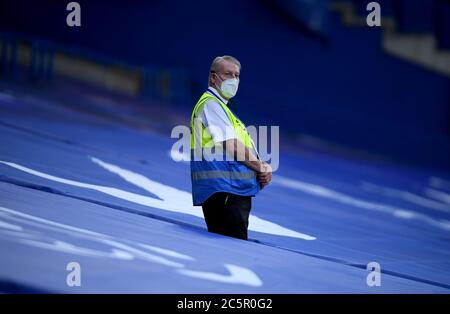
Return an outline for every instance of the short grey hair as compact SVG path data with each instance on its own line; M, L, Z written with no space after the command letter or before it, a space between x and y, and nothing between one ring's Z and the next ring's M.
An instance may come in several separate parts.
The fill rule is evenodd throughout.
M235 64L238 66L239 70L241 69L241 65L239 61L234 57L232 56L227 55L223 56L219 56L214 59L212 63L210 68L210 72L217 72L220 68L220 63L224 60Z

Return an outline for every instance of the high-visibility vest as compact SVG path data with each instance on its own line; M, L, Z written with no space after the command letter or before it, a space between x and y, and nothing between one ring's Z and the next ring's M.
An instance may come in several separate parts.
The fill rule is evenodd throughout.
M259 184L256 179L256 173L239 161L233 160L228 160L223 152L223 160L211 160L205 157L204 150L208 149L211 151L215 149L225 152L220 143L220 147L215 144L209 131L201 122L198 117L206 103L211 100L217 102L223 108L231 123L238 139L249 149L255 149L252 140L245 126L219 98L207 92L205 92L200 98L193 110L191 117L190 130L191 128L191 175L193 204L197 206L202 204L213 194L217 192L227 192L239 195L248 196L254 196L259 192L260 188ZM196 151L199 157L195 157Z

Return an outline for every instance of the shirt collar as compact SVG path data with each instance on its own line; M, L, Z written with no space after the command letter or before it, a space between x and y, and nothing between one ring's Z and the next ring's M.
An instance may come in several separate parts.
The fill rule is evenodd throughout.
M208 92L213 95L219 98L223 103L227 104L228 102L228 100L224 99L220 94L214 87L210 86L208 86Z

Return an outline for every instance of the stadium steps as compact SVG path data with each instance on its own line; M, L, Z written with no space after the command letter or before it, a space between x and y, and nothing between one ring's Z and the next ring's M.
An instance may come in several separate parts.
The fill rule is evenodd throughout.
M450 52L438 48L435 37L432 33L422 34L406 34L398 32L395 21L392 17L382 17L381 25L382 31L382 47L385 52L391 55L424 67L450 77ZM353 4L349 2L332 2L331 7L332 11L339 13L342 23L347 26L352 27L367 27L366 21L366 17L360 16L355 13L355 9Z

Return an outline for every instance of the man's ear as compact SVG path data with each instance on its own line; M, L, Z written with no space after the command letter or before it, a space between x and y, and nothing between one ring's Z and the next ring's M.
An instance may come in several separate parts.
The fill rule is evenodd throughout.
M216 88L217 84L217 78L214 74L213 72L211 75L211 82L212 86Z

